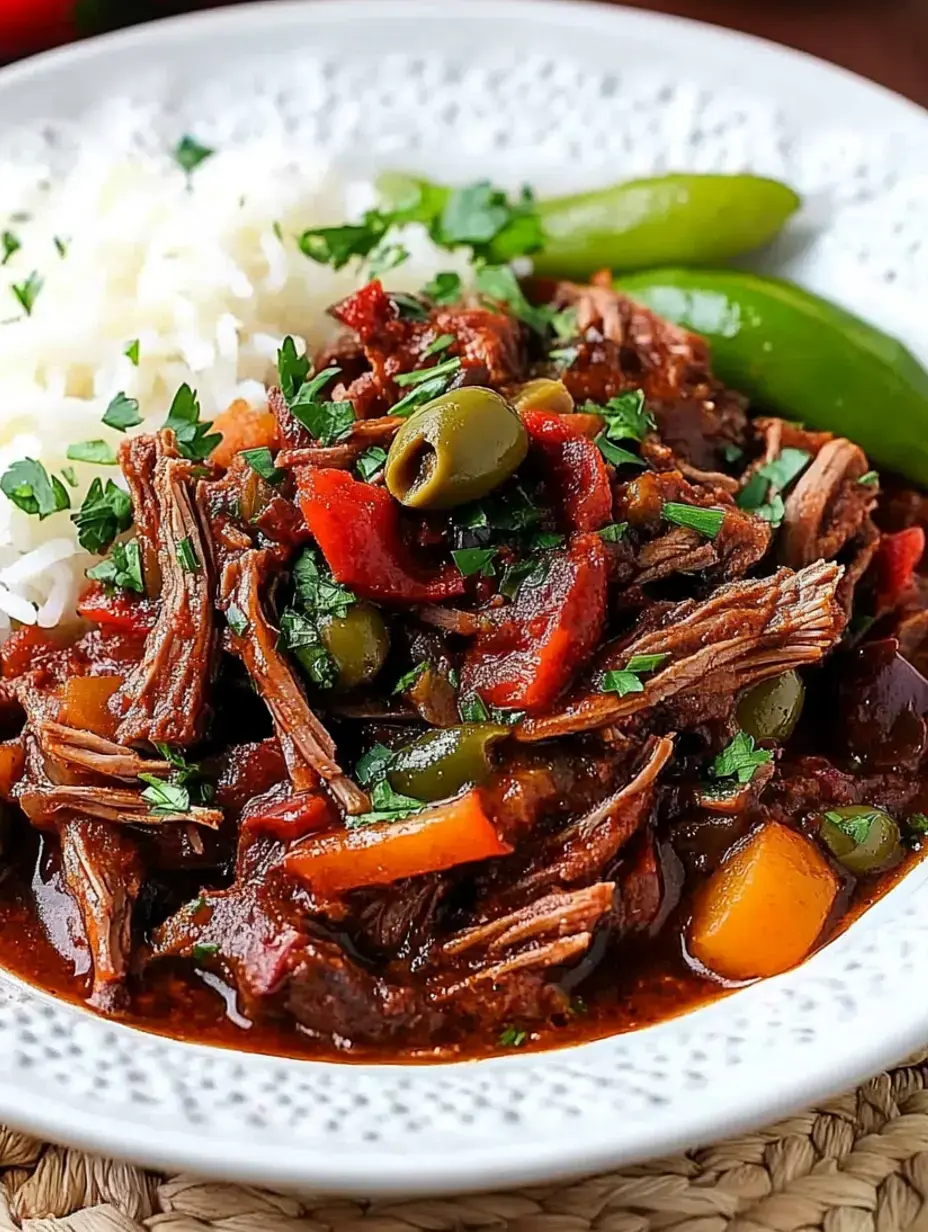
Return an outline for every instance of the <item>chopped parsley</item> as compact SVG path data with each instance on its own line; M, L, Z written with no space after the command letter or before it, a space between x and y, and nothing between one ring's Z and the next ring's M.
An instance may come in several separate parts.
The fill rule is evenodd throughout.
M374 745L358 759L355 768L355 777L362 786L368 787L378 780L383 778L393 759L393 752L386 746L379 742Z
M589 401L584 404L583 411L600 415L605 421L603 430L597 435L595 442L604 458L614 465L646 465L637 455L618 445L618 441L629 440L641 442L646 434L655 427L655 421L646 407L644 392L640 389L626 391L610 400L604 405Z
M371 793L372 810L367 813L346 817L346 826L353 828L381 821L397 821L421 810L425 805L424 801L395 792L386 779L381 779L374 784Z
M306 548L294 564L292 572L297 596L302 607L315 616L330 615L344 618L351 605L357 602L357 597L349 588L335 581L332 576L321 568L312 549Z
M338 667L322 640L319 622L322 617L345 617L350 606L358 600L352 591L334 580L330 574L321 567L313 550L306 547L293 566L294 603L283 611L280 621L280 645L292 653L311 682L322 688L333 688L338 678Z
M394 378L396 384L408 388L408 392L392 407L390 413L394 415L407 416L420 406L439 396L446 391L451 381L461 368L461 361L459 357L452 357L430 368L421 369L402 374Z
M248 627L248 620L243 611L236 604L230 603L225 613L227 623L229 627L237 636L241 636Z
M424 356L428 357L436 355L447 349L456 341L455 335L449 333L445 333L438 336L425 350Z
M201 564L191 539L188 535L178 542L176 552L177 559L183 571L191 573L199 572Z
M551 563L551 559L542 555L529 555L519 560L506 565L503 571L499 586L499 592L507 598L513 599L523 585L538 586L547 578Z
M562 310L555 312L550 319L550 327L556 338L560 341L566 341L577 336L578 330L578 319L576 307L570 306ZM549 351L549 355L554 353Z
M282 390L291 412L307 430L313 438L323 445L331 445L348 434L356 419L353 404L348 400L334 401L322 399L320 395L326 384L340 374L341 368L333 366L312 374L309 361L304 357L297 357L292 338L287 337L277 358Z
M125 543L118 543L114 545L108 557L86 571L86 577L101 582L108 591L122 589L144 594L144 588L140 549L135 540Z
M858 846L867 841L873 824L881 820L884 815L878 809L866 812L847 816L837 811L828 811L824 812L824 818L854 842Z
M476 275L476 288L482 296L492 301L505 304L513 316L522 321L539 334L543 334L548 330L555 311L546 306L538 307L529 303L513 270L507 265L492 265L479 268Z
M567 346L567 347L552 349L548 354L548 358L553 361L559 370L563 372L568 368L576 361L579 351L576 346Z
M206 458L222 440L221 434L210 434L211 421L200 422L200 408L196 393L184 382L175 394L168 416L163 426L175 433L178 450L183 457L195 461L200 461Z
M454 550L451 554L456 565L461 574L466 577L476 574L486 577L494 576L496 572L493 562L498 550L494 548L470 548Z
M478 694L474 693L459 701L459 714L464 723L485 723L491 721L491 713L485 702Z
M163 780L152 774L145 773L138 776L140 780L150 785L140 795L150 806L150 813L157 815L164 815L189 812L191 807L190 793L186 785Z
M136 426L142 422L142 418L139 412L139 404L136 399L127 397L124 392L119 392L111 400L103 416L102 422L106 425L119 431L125 432L128 428Z
M53 239L54 246L60 258L64 259L67 254L67 242L58 236L54 236Z
M644 686L639 676L657 670L670 655L664 653L651 655L632 656L624 669L605 672L600 687L600 692L614 692L620 697L633 693L644 692Z
M664 502L662 506L662 515L666 520L688 529L692 529L708 539L715 539L724 521L724 511L716 509L707 509L682 503Z
M292 653L311 682L321 688L333 688L339 676L337 666L322 641L315 621L294 607L287 607L280 616L280 640L282 647Z
M19 284L13 284L11 288L12 292L28 317L31 315L37 298L41 291L45 281L36 271L32 271L24 282Z
M140 340L137 338L130 341L126 346L123 353L131 362L134 366L138 367L139 363L140 349Z
M282 470L276 467L270 449L266 447L259 447L241 451L241 456L252 470L264 480L272 485L277 485L282 481L284 474Z
M389 298L396 308L401 318L420 321L428 320L428 312L427 307L419 297L403 292L389 292Z
M34 459L28 458L12 463L0 480L0 489L12 503L29 515L37 515L41 521L56 512L70 508L70 500L67 492L60 480L55 476L50 476L44 466Z
M411 669L400 677L391 691L394 695L405 692L413 688L420 678L428 669L429 664L425 661L420 661Z
M614 466L631 465L641 467L645 466L644 461L632 452L611 442L603 431L595 439L595 443L603 457Z
M505 192L495 187L488 181L479 181L448 192L441 212L430 228L433 240L441 246L451 248L468 245L477 259L499 263L536 252L543 247L544 234L531 191L525 188L516 202L509 201Z
M21 247L21 243L17 236L12 232L8 230L4 230L0 235L0 266L5 265L9 260Z
M916 813L909 816L906 823L909 829L918 834L924 834L928 833L928 817L923 813Z
M436 304L445 305L457 302L462 296L462 279L456 272L446 271L439 273L421 289L421 294Z
M87 551L98 555L103 553L117 536L129 528L133 519L131 498L111 480L107 480L105 487L99 478L95 478L90 486L79 511L70 516L77 529L79 542Z
M857 483L863 486L875 486L879 484L879 473L875 470L870 470L858 478Z
M99 439L78 442L68 446L66 453L68 459L74 461L80 461L102 465L116 465L118 460L115 452L108 442Z
M320 264L330 265L335 270L343 269L353 258L368 258L384 240L393 218L377 210L369 210L360 223L305 230L298 238L298 246L305 256Z
M443 377L455 374L461 368L461 361L459 357L452 357L432 367L414 370L410 372L400 374L394 377L394 383L403 388L419 385L437 377Z
M204 961L216 955L219 951L219 947L218 943L210 942L198 942L193 945L191 952L192 956L195 961Z
M528 1038L528 1033L523 1029L517 1028L513 1026L508 1026L500 1033L498 1042L501 1047L512 1048L518 1048L522 1046Z
M73 467L69 466L63 466L61 469L62 476L69 485L73 488L78 486L78 481Z
M596 533L604 542L615 543L621 541L624 536L628 526L627 522L613 523L600 529Z
M278 353L277 361L279 382L285 400L288 406L306 380L311 366L309 358L298 354L293 337L288 335L284 339Z
M771 523L774 527L779 526L784 516L785 508L781 493L798 477L812 457L806 450L785 447L776 458L758 468L747 481L735 500L739 507Z
M735 444L729 443L723 446L722 451L723 458L727 463L732 464L738 461L743 455L743 449Z
M173 152L174 161L188 174L204 161L214 154L215 150L202 144L190 135L184 135L178 143Z
M387 451L379 446L371 446L362 453L358 458L355 465L361 479L368 483L383 467L387 457Z
M710 772L714 778L735 778L738 783L746 784L751 781L757 768L772 761L774 756L770 751L756 748L754 738L743 731L739 731L728 745L713 761Z
M409 250L401 244L385 244L378 248L372 253L369 262L368 271L370 278L376 278L404 263L410 256Z

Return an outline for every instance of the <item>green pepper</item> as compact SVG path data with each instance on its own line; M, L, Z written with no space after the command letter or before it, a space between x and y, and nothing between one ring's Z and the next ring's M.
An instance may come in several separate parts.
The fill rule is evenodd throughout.
M700 174L681 173L621 183L582 193L535 202L545 238L543 248L532 256L536 273L558 277L584 278L605 266L615 271L637 270L664 263L713 264L748 251L770 241L802 202L794 191L778 181L746 174ZM386 172L377 181L384 204L418 219L439 215L451 190L403 173ZM491 244L490 255L502 263L510 258L506 250L494 254Z
M856 876L880 872L901 855L901 839L899 827L893 819L882 810L865 805L842 806L825 812L820 827L820 835L837 860Z
M854 440L877 462L920 484L928 484L928 373L903 344L846 311L791 284L743 272L664 269L621 278L619 289L659 314L704 336L712 345L713 366L720 379L746 393L759 406L814 428L829 430Z
M493 768L489 755L492 745L512 734L508 726L490 723L479 723L441 729L427 732L397 752L390 765L387 775L390 786L398 793L431 802L453 796L465 786L478 785L488 778Z
M802 711L805 691L801 678L792 670L758 684L747 690L740 699L737 708L737 717L740 727L757 741L785 741L793 733Z

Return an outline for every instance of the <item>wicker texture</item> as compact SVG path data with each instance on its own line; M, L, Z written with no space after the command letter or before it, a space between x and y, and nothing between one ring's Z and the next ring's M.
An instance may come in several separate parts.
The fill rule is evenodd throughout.
M13 1130L0 1129L0 1232L447 1232L482 1228L507 1232L725 1232L795 1232L820 1228L825 1232L928 1232L928 1049L907 1064L875 1078L853 1092L769 1128L702 1149L573 1184L456 1198L365 1203L350 1200L301 1198L183 1176L163 1177L129 1165L38 1142Z

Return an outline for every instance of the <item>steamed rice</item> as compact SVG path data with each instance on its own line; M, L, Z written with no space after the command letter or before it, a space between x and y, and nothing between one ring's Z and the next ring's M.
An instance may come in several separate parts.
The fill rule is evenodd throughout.
M324 309L365 281L366 271L355 266L337 273L304 257L293 238L308 227L339 223L371 203L372 185L345 182L324 157L264 143L217 151L188 176L169 156L115 161L87 156L61 183L49 184L40 170L0 165L0 232L11 231L21 245L0 268L0 475L19 458L34 458L52 474L72 466L78 485L69 491L72 511L78 508L93 477L123 482L117 468L66 461L68 444L102 438L117 450L123 435L101 423L108 403L118 391L139 401L143 432L161 426L178 386L187 381L199 394L202 419L210 419L236 398L263 405L282 337L290 333L312 350L324 340L331 324ZM50 627L71 616L91 558L80 547L67 511L39 520L0 495L0 638L13 620ZM415 290L441 269L465 270L464 259L434 248L421 228L408 228L402 238L412 257L385 279L395 289ZM44 281L30 316L24 315L12 290L34 272ZM138 365L124 353L138 339Z

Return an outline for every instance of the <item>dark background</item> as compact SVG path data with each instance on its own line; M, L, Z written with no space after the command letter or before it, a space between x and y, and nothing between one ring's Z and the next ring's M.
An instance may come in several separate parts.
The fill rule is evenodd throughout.
M846 66L928 106L928 0L640 0L630 6L673 13L739 29L790 45ZM91 32L157 16L165 16L191 9L216 6L221 0L216 0L101 0L0 0L0 62Z

